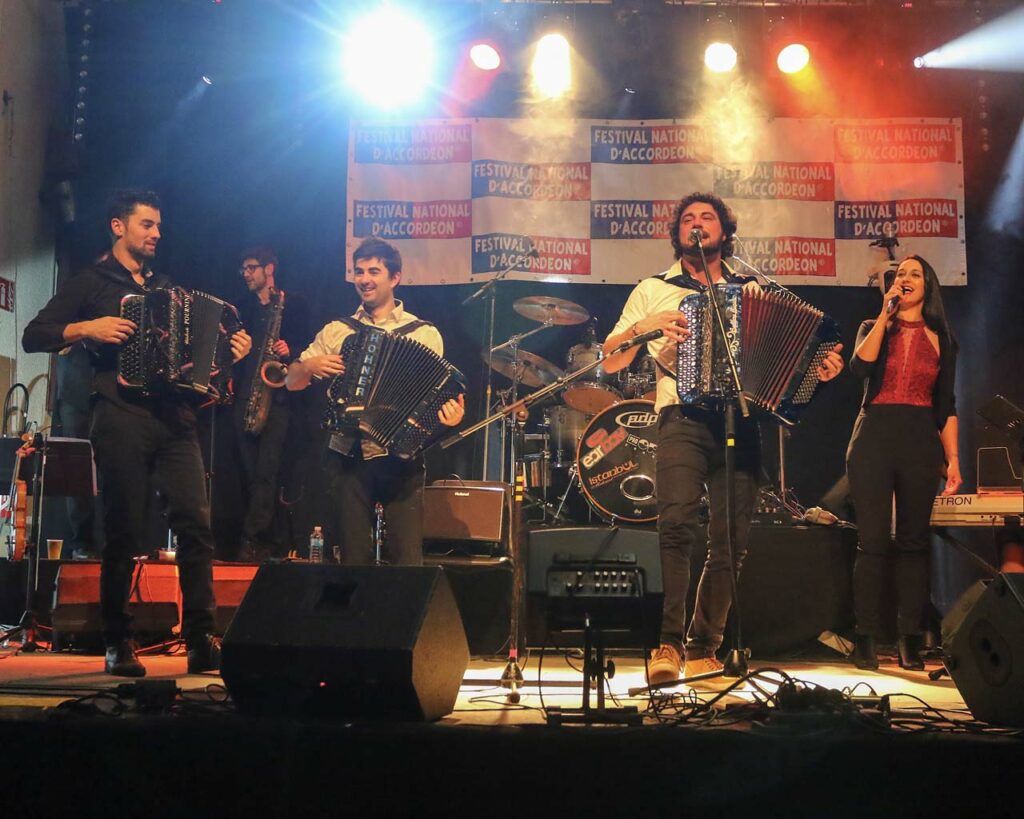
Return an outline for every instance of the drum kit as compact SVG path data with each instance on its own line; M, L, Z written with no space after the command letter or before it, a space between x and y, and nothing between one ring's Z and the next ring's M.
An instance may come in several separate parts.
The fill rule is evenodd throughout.
M592 318L584 307L563 299L533 296L518 299L512 306L516 313L541 325L483 353L492 370L512 380L512 388L506 394L506 404L516 401L518 388L549 388L564 379L565 387L554 392L562 402L544 407L541 416L513 419L513 460L523 463L529 501L555 522L584 522L578 518L595 514L612 522L649 523L657 519L655 487L656 419L654 404L657 373L652 357L642 355L633 367L609 375L602 366L603 348L596 340L593 321L586 329L580 343L568 348L564 369L534 353L519 349L519 341L547 327L585 324ZM586 504L575 503L581 493Z

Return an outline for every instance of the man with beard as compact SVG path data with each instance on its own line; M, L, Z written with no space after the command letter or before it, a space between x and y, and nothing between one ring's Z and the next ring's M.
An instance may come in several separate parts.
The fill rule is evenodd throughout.
M731 602L731 572L738 572L745 556L751 520L757 496L760 465L760 444L756 418L737 418L735 457L735 535L733 563L729 562L728 527L725 504L724 414L680 404L674 377L676 346L691 334L678 307L685 295L705 290L709 284L692 231L699 229L712 283L744 283L744 287L760 288L757 279L734 275L724 260L731 256L737 224L735 216L718 196L697 192L682 198L675 208L670 235L676 261L668 271L640 282L630 295L619 320L604 344L606 373L628 367L640 347L609 356L616 346L643 333L661 329L663 336L647 344L659 368L655 409L658 414L657 490L659 539L665 592L660 647L653 652L648 670L648 684L667 683L680 677L685 655L685 677L723 670L715 654L720 647ZM706 486L711 501L707 555L698 588L690 630L684 632L691 550L698 536L700 502ZM822 380L832 379L842 370L841 345L828 355L818 372Z
M161 219L159 197L148 191L128 190L115 193L108 214L113 244L110 254L67 281L25 329L22 342L26 352L50 352L83 341L92 352L95 368L90 436L103 490L106 542L101 558L100 605L106 649L105 672L117 676L142 677L146 672L136 653L129 602L135 556L152 551L146 542L147 510L154 482L168 503L169 525L178 538L177 562L182 596L182 634L186 642L188 673L218 670L221 650L213 637L215 604L212 577L213 540L200 451L196 430L196 406L188 396L173 393L149 398L123 390L117 383L117 350L137 329L134 323L119 316L122 297L168 287L168 279L149 270L160 238ZM229 340L235 362L250 352L251 338L242 330Z
M422 456L409 460L398 459L363 436L334 433L330 439L326 465L332 497L336 502L337 529L331 533L342 548L342 562L351 565L373 564L375 553L372 535L377 502L383 506L388 531L385 558L391 565L422 565L424 464ZM314 378L325 379L344 374L345 363L340 353L343 341L363 324L378 327L421 343L439 356L443 355L443 340L435 326L405 311L403 303L393 296L401 280L402 260L398 249L382 239L371 237L364 240L353 253L353 282L361 303L353 316L328 323L289 369L286 383L289 390L304 390ZM446 402L437 413L440 423L455 427L464 417L464 395Z
M248 499L237 560L246 561L261 560L270 556L269 530L274 518L280 460L289 428L290 403L286 390L267 387L269 408L262 430L247 431L245 422L250 397L261 376L264 352L261 348L242 362L236 388L237 397L232 409L235 435L235 454L241 467ZM305 304L292 290L285 296L277 287L278 258L270 247L254 247L242 253L239 271L251 296L240 305L240 314L244 326L249 329L256 343L262 344L275 311L281 310L281 325L271 353L285 365L299 344L307 342Z

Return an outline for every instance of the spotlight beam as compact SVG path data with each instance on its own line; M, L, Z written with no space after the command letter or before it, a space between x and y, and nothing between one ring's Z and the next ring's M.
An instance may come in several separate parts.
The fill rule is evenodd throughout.
M1024 5L994 20L915 59L915 66L921 68L968 69L989 71L1024 72L1024 49L1020 46L1024 38Z

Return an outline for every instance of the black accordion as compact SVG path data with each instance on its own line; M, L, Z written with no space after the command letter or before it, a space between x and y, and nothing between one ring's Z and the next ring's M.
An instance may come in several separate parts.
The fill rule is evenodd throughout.
M243 328L233 305L205 293L175 287L123 296L119 315L136 323L136 331L118 350L118 383L124 388L145 395L165 394L170 391L182 391L208 397L212 403L227 404L233 400L231 335Z
M328 430L346 433L360 432L393 455L403 459L412 459L437 438L441 425L437 413L446 402L465 392L465 378L459 370L418 341L368 325L364 325L344 340L340 353L345 363L345 372L331 380L327 390L328 404L323 425Z
M739 283L714 287L722 309L729 345L735 359L746 398L788 425L794 425L819 386L818 368L826 356L839 342L838 327L834 320L788 291L745 291ZM726 400L735 398L735 389L709 297L705 292L685 296L678 307L687 320L691 335L677 346L676 371L677 391L682 404L720 410Z

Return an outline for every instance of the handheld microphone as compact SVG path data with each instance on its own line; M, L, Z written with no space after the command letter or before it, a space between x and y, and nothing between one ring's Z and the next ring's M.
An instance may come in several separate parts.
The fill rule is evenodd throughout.
M539 258L539 252L536 247L533 247L524 255L528 258Z
M691 242L698 244L700 243L703 237L703 234L700 228L693 228L690 232L689 237Z
M896 311L901 300L902 295L905 295L909 288L905 287L900 287L901 292L900 295L894 296L890 298L887 304L886 311L887 315L890 315Z
M636 336L621 343L614 349L612 354L623 352L634 347L663 336L664 332L660 329L656 329Z

